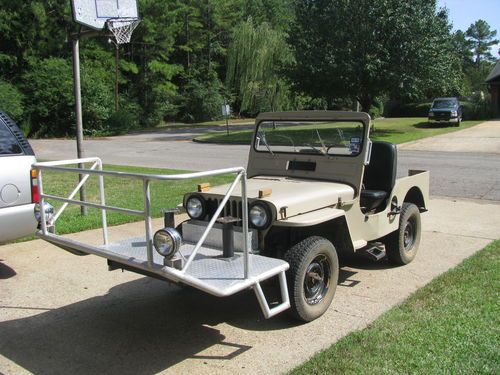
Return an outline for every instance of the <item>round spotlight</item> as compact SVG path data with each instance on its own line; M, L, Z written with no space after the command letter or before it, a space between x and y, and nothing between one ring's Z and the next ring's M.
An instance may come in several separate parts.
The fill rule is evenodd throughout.
M255 203L250 205L249 214L249 220L251 224L255 227L259 229L264 229L270 224L271 218L271 214L270 210L268 206L262 203Z
M153 241L154 246L157 252L164 257L168 259L172 258L179 249L182 243L182 238L178 231L173 228L164 228L159 230L154 234Z
M197 195L192 195L194 196L189 197L186 202L186 210L191 219L202 219L205 215L205 201L202 197Z

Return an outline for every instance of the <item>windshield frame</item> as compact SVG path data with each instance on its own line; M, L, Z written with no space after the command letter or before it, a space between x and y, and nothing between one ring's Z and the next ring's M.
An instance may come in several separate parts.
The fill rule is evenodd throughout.
M348 119L344 118L340 119L307 119L301 118L273 119L269 119L263 118L257 123L252 140L252 147L254 151L260 154L267 154L271 155L278 154L293 155L298 156L298 155L310 157L317 156L332 158L342 157L355 158L362 155L368 135L365 122L360 119ZM282 151L272 149L271 145L267 144L264 144L265 150L259 149L257 147L257 140L260 128L263 123L271 123L273 122L307 122L312 123L316 122L319 123L344 123L349 122L359 124L361 127L359 146L358 152L354 154L331 154L327 152L326 153L314 151L312 147L310 152ZM318 130L312 126L311 131Z
M432 104L432 109L441 109L454 108L458 106L459 106L458 100L456 99L435 99ZM444 106L436 107L436 104L440 103L450 103L450 105Z

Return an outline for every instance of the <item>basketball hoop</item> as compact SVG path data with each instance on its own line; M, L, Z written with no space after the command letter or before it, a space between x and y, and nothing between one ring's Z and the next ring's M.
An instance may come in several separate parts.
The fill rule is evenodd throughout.
M112 18L107 20L106 24L108 29L112 32L118 45L120 44L129 43L133 32L140 22L140 19L136 18Z

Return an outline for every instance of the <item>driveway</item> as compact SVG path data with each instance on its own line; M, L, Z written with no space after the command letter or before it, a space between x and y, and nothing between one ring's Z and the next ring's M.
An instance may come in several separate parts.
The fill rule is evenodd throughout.
M384 261L378 263L362 260L342 266L340 282L334 302L326 314L312 323L300 325L283 314L269 320L263 319L254 295L250 291L225 299L218 299L190 289L182 289L164 282L121 271L108 272L105 260L93 256L77 257L39 240L0 247L0 349L0 372L7 374L31 372L38 374L87 374L91 373L124 374L186 373L197 374L278 374L294 367L349 332L363 328L388 309L400 303L413 292L475 252L500 235L500 205L438 199L432 199L429 213L423 215L424 231L420 250L414 262L404 267L393 267ZM113 237L130 236L143 230L142 224L113 227ZM77 238L95 241L100 235L99 230L72 235Z
M399 150L435 151L470 153L483 153L500 154L500 121L488 121L473 127L459 131L440 135L411 142L398 146Z

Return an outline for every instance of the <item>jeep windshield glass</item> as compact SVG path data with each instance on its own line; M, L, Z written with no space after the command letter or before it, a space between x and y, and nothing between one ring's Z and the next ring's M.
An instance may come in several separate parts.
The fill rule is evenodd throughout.
M433 108L439 109L450 108L454 107L456 105L456 101L454 100L435 100L433 104Z
M259 123L254 143L255 151L271 153L295 153L350 156L355 156L359 154L362 148L363 136L363 124L360 122L352 122L344 121L340 122L324 121L263 121Z

